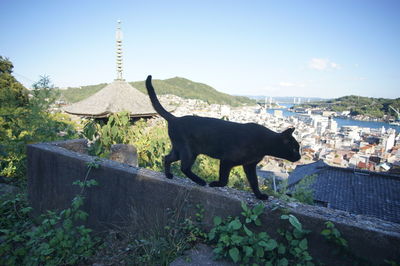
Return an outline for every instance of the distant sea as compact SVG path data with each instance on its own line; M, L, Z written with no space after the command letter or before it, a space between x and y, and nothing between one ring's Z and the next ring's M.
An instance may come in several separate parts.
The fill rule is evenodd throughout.
M338 128L342 127L343 126L355 126L367 128L382 128L382 126L386 129L391 128L395 129L398 134L400 131L400 126L392 125L388 123L384 122L376 122L362 121L350 119L337 118L333 118L338 124ZM286 107L285 109L267 109L267 113L273 114L275 110L282 110L283 114L283 116L287 117L288 116L294 116L298 114L290 111L287 109L293 106L293 104L279 104Z

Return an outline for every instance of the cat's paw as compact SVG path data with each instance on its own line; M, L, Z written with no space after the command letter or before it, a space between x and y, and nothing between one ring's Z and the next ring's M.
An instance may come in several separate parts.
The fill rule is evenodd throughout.
M171 179L173 178L173 175L171 173L167 173L165 174L166 178Z
M209 186L212 187L223 187L225 186L218 181L214 181L210 183Z
M256 194L256 198L260 199L261 200L268 200L268 198L269 196L265 194L261 194L261 193L257 195Z
M199 184L201 186L206 186L207 184L204 180L200 180L196 183Z

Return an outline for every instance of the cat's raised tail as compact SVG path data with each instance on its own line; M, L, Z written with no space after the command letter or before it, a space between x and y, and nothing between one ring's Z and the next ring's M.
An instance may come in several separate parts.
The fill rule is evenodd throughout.
M168 112L160 103L157 97L151 81L153 76L149 75L146 80L146 87L153 107L159 115L168 121L175 118L175 116Z

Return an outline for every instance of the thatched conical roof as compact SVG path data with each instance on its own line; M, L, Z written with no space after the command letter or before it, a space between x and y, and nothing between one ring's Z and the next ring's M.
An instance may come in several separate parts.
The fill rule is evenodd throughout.
M102 117L107 117L113 113L124 111L128 111L132 117L148 117L157 115L151 104L149 97L130 85L130 84L123 80L116 80L93 95L81 101L68 106L64 109L66 113L82 116L104 118Z

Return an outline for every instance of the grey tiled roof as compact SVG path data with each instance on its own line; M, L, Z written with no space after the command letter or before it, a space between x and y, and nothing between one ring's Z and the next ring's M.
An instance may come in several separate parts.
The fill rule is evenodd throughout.
M147 117L156 115L156 111L152 107L149 97L130 85L130 84L122 80L116 80L91 96L81 101L68 106L64 110L68 113L82 116L99 117L106 117L113 113L124 111L128 111L132 117Z
M292 190L298 182L308 175L316 175L314 182L310 185L314 192L314 200L325 202L328 207L345 211L356 214L366 215L376 217L385 220L400 223L400 176L396 175L366 171L355 171L349 168L342 168L329 166L322 161L318 161L311 164L298 166L290 175L288 182L289 190Z

